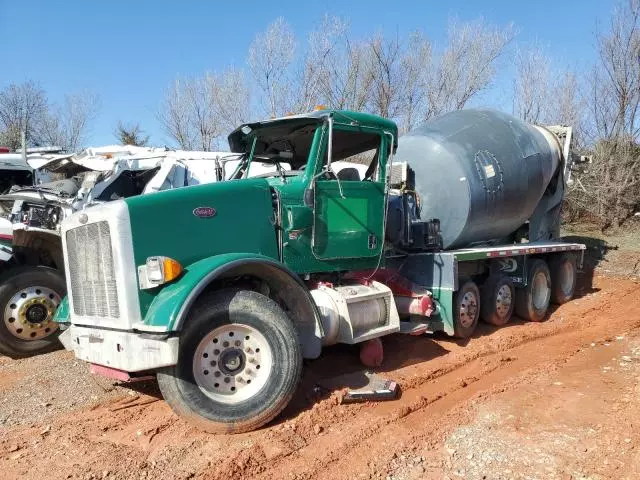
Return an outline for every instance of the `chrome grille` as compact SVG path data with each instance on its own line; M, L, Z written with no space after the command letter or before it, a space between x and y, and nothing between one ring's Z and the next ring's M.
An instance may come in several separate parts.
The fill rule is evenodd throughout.
M72 300L72 307L75 314L79 316L87 316L119 318L119 308L116 281L114 271L110 229L107 221L100 221L75 228L66 232L66 243Z

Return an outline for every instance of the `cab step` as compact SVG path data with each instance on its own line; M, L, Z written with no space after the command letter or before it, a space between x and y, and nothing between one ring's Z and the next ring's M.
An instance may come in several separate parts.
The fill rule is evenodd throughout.
M420 335L426 333L434 333L429 328L429 324L420 322L414 322L400 321L400 328L399 333L403 334L412 335Z

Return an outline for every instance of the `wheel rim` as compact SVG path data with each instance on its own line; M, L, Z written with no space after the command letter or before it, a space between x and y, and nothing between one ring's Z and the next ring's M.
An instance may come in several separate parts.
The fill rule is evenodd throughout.
M550 290L546 275L542 271L538 271L534 277L533 282L533 301L534 307L538 310L545 309L548 305L550 297Z
M513 299L512 298L512 293L511 288L507 285L502 285L497 291L495 308L496 312L500 318L504 318L508 316L510 311Z
M265 338L261 333L252 327L242 324L230 324L218 327L207 334L201 341L196 349L193 359L193 372L195 381L202 392L210 398L221 403L234 404L247 400L256 394L266 383L273 366L273 357L272 350Z
M19 290L13 295L6 305L4 313L4 322L8 331L17 338L30 341L43 339L55 333L58 329L58 324L52 320L61 299L58 293L46 287L34 286Z
M463 296L460 303L460 311L459 316L460 324L465 328L471 327L475 321L478 309L478 304L476 296L473 292L466 292Z
M574 287L575 282L574 267L573 262L567 261L562 264L560 271L559 279L560 287L564 295L569 296L572 294Z

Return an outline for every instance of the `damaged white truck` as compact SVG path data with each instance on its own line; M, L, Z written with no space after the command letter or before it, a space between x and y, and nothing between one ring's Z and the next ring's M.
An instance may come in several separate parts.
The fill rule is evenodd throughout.
M116 145L87 149L77 154L62 154L52 151L27 154L11 153L0 154L0 316L0 353L16 357L42 353L58 347L59 326L53 320L54 313L66 291L60 235L60 222L76 211L113 200L163 190L224 180L236 172L240 159L227 152L199 152ZM275 167L256 163L251 172L242 173L256 175L273 171Z

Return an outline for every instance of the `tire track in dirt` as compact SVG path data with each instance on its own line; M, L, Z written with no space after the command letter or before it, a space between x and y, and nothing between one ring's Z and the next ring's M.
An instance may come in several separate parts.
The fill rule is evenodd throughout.
M596 338L609 338L616 329L631 330L640 328L640 305L634 301L639 285L631 283L608 293L606 298L582 299L583 305L578 309L574 303L571 309L572 322L561 325L552 324L559 315L566 315L569 305L558 310L547 324L536 325L540 330L510 343L507 350L482 349L467 356L454 364L430 373L405 387L402 399L398 402L377 405L352 418L337 431L320 438L307 437L307 445L267 468L262 474L263 478L278 476L297 478L343 477L345 472L356 473L354 466L359 465L357 473L368 475L381 470L390 461L393 454L420 440L425 441L442 431L442 426L426 433L415 425L421 425L427 430L458 404L467 401L480 392L497 388L501 390L515 387L519 381L511 377L542 366L549 369L555 363L565 361L586 342ZM219 472L209 472L215 479Z
M323 358L309 365L299 395L283 417L264 429L240 435L209 435L199 432L175 416L163 401L113 410L129 403L120 400L101 404L91 409L62 414L51 422L51 430L43 435L43 425L0 429L0 469L10 478L65 478L69 473L75 478L99 477L108 471L107 478L179 478L196 477L204 479L263 478L327 478L384 477L393 455L441 443L445 433L468 419L472 403L479 398L490 399L495 392L515 388L540 369L549 370L562 363L586 343L640 328L640 306L635 298L640 285L632 281L602 277L595 280L599 291L575 300L557 309L548 321L540 324L516 322L500 329L482 325L476 337L466 343L439 336L406 337L398 335L385 339L387 357L380 373L399 382L403 389L402 397L392 402L350 405L338 405L339 391L324 399L306 398L317 379L357 369L357 350L343 349L329 350ZM141 394L140 402L154 398Z

